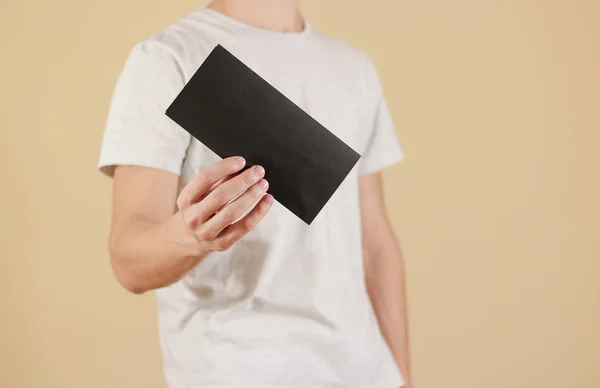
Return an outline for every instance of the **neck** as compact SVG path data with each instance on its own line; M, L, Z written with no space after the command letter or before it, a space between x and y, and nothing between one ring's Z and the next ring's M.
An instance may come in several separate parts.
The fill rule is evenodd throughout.
M299 5L300 0L213 0L208 7L227 15L247 24L264 29L280 32L300 32L304 29L303 20L300 12Z

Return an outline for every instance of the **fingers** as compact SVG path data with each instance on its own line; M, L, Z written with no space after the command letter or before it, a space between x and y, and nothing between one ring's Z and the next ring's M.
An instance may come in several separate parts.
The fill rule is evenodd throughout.
M232 244L255 227L267 213L274 201L271 195L265 195L268 188L268 182L262 178L266 172L259 166L255 166L239 174L235 172L223 173L223 171L231 171L224 168L219 172L205 175L201 182L195 182L189 185L189 190L182 192L181 201L178 205L184 206L182 213L185 224L199 241L207 242L217 250L227 249ZM201 195L197 193L204 193L204 197L199 201L194 199Z
M212 188L215 187L217 182L221 181L243 169L245 165L245 160L240 157L229 157L213 164L199 172L183 189L179 195L177 201L177 206L180 210L188 207L196 202Z
M265 173L264 169L260 166L254 166L217 187L206 196L198 205L198 220L203 223L213 216L216 212L220 210L227 204L261 180Z
M232 174L230 174L222 178L213 184L208 190L207 194L211 192L217 187L226 181L232 178L238 174L236 173Z
M230 247L258 225L271 208L274 201L273 197L269 194L263 196L259 203L243 218L234 224L227 227L222 232L217 238L213 240L213 248L220 251L228 249Z
M234 222L238 220L248 213L257 202L261 199L268 189L268 182L263 179L257 183L232 202L227 205L204 224L202 228L206 237L211 240L215 238L222 230L226 228Z

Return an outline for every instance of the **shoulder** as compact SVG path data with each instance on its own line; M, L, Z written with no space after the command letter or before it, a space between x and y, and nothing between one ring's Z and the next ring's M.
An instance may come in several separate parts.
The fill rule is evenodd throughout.
M379 86L379 78L375 63L365 51L339 38L335 37L317 31L313 31L313 37L315 44L323 55L327 56L330 63L334 65L340 74L353 77L361 87L376 91Z
M318 45L336 55L337 56L342 56L343 60L362 61L368 60L368 57L364 51L342 39L321 32L314 29L312 31L312 38Z
M192 70L199 60L208 55L216 43L217 39L217 32L213 30L209 20L203 17L202 13L195 11L185 15L179 19L172 22L159 31L139 41L135 42L130 51L130 60L142 61L149 66L162 66L165 70L170 69L180 72L184 79L190 79Z

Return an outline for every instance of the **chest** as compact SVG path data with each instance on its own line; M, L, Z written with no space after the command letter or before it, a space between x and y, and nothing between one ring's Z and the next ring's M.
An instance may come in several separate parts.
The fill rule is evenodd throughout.
M369 109L363 102L364 93L359 75L354 72L351 66L343 66L326 57L314 58L305 57L296 52L275 56L266 49L261 55L257 55L257 50L234 49L228 48L245 64L290 100L306 112L336 136L360 154L364 152L371 130ZM221 159L193 138L184 165L183 184L200 170ZM353 170L323 211L327 215L333 208L334 214L342 213L355 199L357 174ZM293 224L298 220L286 210L277 205L271 211L270 222L263 222L261 229L269 229L268 224L273 223L270 233L286 224ZM328 217L321 215L321 221Z
M339 74L329 66L318 66L318 64L300 64L296 63L277 69L271 69L263 72L263 77L273 86L289 99L306 112L331 132L360 154L364 151L370 132L369 119L370 115L361 100L361 86L354 80L350 79L344 74Z
M363 67L357 60L348 58L318 45L297 45L285 46L233 40L225 40L220 42L234 55L253 71L361 155L364 150L372 129L372 108L365 89ZM202 62L203 56L193 59L192 69Z

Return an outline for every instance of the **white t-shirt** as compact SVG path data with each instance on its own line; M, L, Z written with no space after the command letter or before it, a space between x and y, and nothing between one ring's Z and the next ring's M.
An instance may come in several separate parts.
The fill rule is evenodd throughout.
M307 225L277 202L257 227L227 251L213 253L173 285L156 290L160 336L166 378L171 388L397 388L403 384L402 377L382 336L366 291L362 259L358 182L359 175L377 171L397 162L403 157L373 64L364 53L342 42L315 31L306 20L302 33L274 32L251 26L209 8L199 8L134 46L117 81L105 130L98 166L103 173L112 176L115 165L139 165L169 171L180 176L181 189L198 171L221 159L166 116L165 110L215 46L220 44L359 153L361 159L311 225Z

